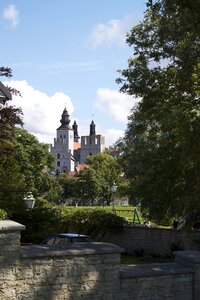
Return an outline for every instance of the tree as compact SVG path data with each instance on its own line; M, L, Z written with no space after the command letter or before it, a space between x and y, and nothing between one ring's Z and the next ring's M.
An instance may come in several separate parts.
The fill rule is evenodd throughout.
M77 181L77 177L72 176L66 173L60 173L57 177L59 185L61 186L63 191L61 199L65 201L66 200L77 198L78 194Z
M11 218L13 213L17 211L22 210L24 209L22 201L24 194L26 190L26 183L25 176L20 172L20 168L18 162L15 157L11 156L7 156L6 159L4 156L0 161L0 208L4 209L7 212L9 217Z
M46 167L51 168L53 163L53 156L49 153L48 146L39 142L36 137L29 133L25 130L18 128L13 128L13 139L10 143L14 153L8 155L8 153L1 158L0 163L0 207L6 210L9 214L10 217L14 211L23 209L22 200L26 192L30 190L34 192L34 197L39 196L43 189L43 185L44 171Z
M200 215L200 204L199 200L200 184L200 158L199 154L200 144L199 132L200 128L200 93L199 89L200 77L200 0L189 1L183 0L159 0L147 2L147 9L143 22L133 28L127 38L127 43L134 48L133 57L129 59L128 68L121 71L121 78L116 79L118 83L122 85L121 91L141 98L139 104L133 109L129 119L124 141L122 160L127 177L131 179L132 194L141 204L143 209L150 218L158 222L185 215L190 220L198 219Z
M14 134L15 126L19 125L23 125L22 118L22 109L7 104L3 105L0 105L0 207L7 209L10 217L12 213L15 210L16 206L20 209L22 201L18 201L22 199L23 192L25 188L25 180L24 175L20 173L20 169L17 161L15 155L15 150L13 142L14 140ZM12 69L4 67L0 67L0 76L12 77ZM7 87L12 94L21 94L14 89Z
M14 149L13 149L11 141L12 141L14 132L14 127L17 125L23 125L22 116L22 112L21 108L17 108L13 106L9 105L5 104L7 105L0 105L0 158L2 158L13 153ZM0 67L0 76L11 77L12 77L12 71L10 68L4 67ZM7 86L6 88L13 94L16 95L20 95L20 92Z
M43 180L42 180L46 168L51 170L53 168L54 156L49 152L49 148L48 144L40 143L36 137L25 130L20 128L15 128L14 134L15 140L14 139L15 156L19 165L21 174L25 175L27 190L31 189L35 191L35 195L39 195L43 188Z
M99 197L102 199L102 202L106 201L109 206L110 204L112 195L112 191L111 189L114 183L118 184L120 181L120 167L118 163L117 159L108 154L104 153L100 153L96 155L88 157L86 163L89 167L81 170L79 176L80 188L83 194L89 198L93 203L96 198Z

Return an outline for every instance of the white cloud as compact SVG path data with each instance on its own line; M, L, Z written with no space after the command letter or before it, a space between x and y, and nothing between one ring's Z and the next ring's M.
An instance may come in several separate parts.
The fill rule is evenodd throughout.
M106 138L106 142L105 140L106 147L111 146L120 138L124 136L124 131L122 130L112 129L108 129L106 130L101 134L104 135Z
M49 143L53 143L53 140L56 135L56 130L60 125L59 121L65 105L70 115L74 109L70 97L60 92L56 92L54 95L50 96L40 91L35 89L31 86L25 81L11 81L3 83L9 86L15 88L21 92L22 97L17 96L13 96L13 100L9 104L22 108L24 116L23 117L24 124L24 128L36 136L42 142Z
M116 120L122 123L127 124L127 116L131 115L130 114L130 111L133 107L138 101L138 99L132 97L121 93L116 90L105 88L100 88L98 89L97 90L97 98L95 102L95 106L100 110L110 115Z
M24 128L37 137L40 142L49 143L53 144L54 139L56 136L56 130L60 125L60 119L65 105L70 116L71 122L70 124L73 124L74 118L73 116L74 108L70 97L61 92L57 92L53 95L48 95L40 91L29 85L27 81L9 81L4 81L3 83L20 91L23 97L14 96L12 101L7 103L17 107L21 107L23 111ZM97 91L96 107L102 111L110 115L115 119L127 125L127 116L130 114L130 110L133 106L135 101L132 97L119 93L118 91L104 88L99 88ZM109 129L104 127L103 124L96 124L96 133L105 136L106 146L112 145L120 137L124 136L124 131L112 128ZM78 126L79 135L88 135L89 133L91 120L87 116L83 119L75 118L77 122Z
M110 46L114 44L118 46L123 46L125 45L126 37L126 33L130 31L130 30L134 25L135 21L132 16L127 16L122 19L123 20L112 19L107 22L107 24L103 24L101 23L96 25L93 30L88 39L87 43L89 47L94 48L103 44Z
M17 10L15 5L12 4L10 5L4 9L3 13L3 17L4 19L9 21L10 22L10 26L13 28L15 28L18 24L20 19L19 16L19 11Z

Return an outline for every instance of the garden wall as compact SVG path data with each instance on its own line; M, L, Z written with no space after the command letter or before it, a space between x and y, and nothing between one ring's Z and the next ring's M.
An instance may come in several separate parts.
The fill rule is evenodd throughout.
M5 300L71 300L75 299L92 300L160 300L186 300L199 299L200 290L200 253L192 251L183 251L175 253L177 261L175 263L125 266L120 265L120 257L122 249L115 245L102 243L79 244L62 248L55 248L39 246L26 246L20 247L20 231L25 229L23 225L10 221L0 221L0 299Z
M172 229L150 228L146 227L130 226L125 226L122 231L116 232L106 232L102 238L101 236L101 241L115 244L120 247L124 248L126 253L133 254L137 253L138 255L142 254L149 255L162 256L166 256L171 255L172 251L181 250L187 250L187 249L200 251L200 232L195 232L190 235L182 231ZM195 242L199 240L199 243Z

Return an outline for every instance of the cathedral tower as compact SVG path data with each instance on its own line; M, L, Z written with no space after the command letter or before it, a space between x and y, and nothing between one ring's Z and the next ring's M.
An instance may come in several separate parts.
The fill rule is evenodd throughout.
M90 125L90 132L89 136L81 136L81 140L80 159L80 164L85 163L87 157L90 156L98 154L96 153L101 153L104 149L105 148L104 143L105 145L105 139L104 137L100 135L96 135L96 131L95 126L96 126L93 120L92 121Z
M62 113L60 123L61 121L61 125L57 130L57 136L54 140L54 146L51 146L51 152L54 154L55 158L55 168L57 175L61 172L70 172L74 171L74 161L73 157L74 143L74 131L70 126L70 121L68 112L66 108L65 108Z

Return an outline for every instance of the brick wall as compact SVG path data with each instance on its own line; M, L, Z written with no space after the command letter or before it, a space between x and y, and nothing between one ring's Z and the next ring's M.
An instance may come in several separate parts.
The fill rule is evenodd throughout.
M108 242L118 245L120 247L124 248L126 253L133 254L136 252L142 252L148 255L167 256L171 254L174 250L185 250L190 249L195 250L199 250L199 246L200 244L193 241L191 236L187 236L187 234L182 231L169 229L152 228L144 227L135 227L127 226L121 231L116 233L108 232L101 239L101 241ZM200 231L193 234L197 235L195 238L200 241Z

